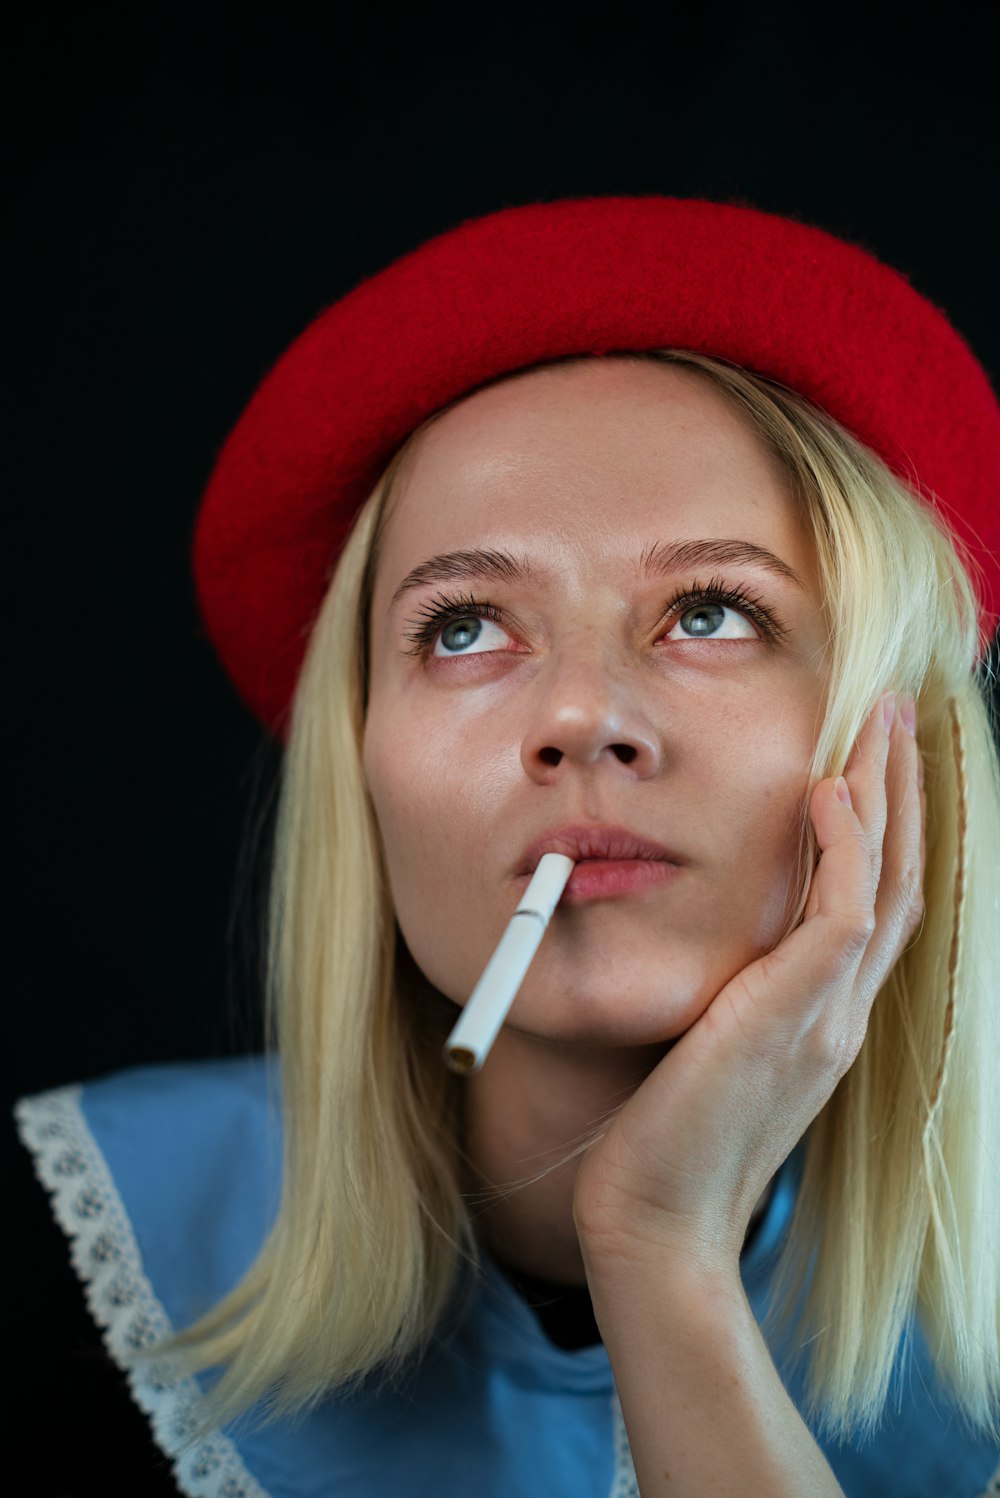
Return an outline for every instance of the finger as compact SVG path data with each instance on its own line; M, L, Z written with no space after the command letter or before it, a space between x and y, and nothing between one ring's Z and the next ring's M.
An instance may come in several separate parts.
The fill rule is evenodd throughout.
M919 928L923 917L924 799L920 783L922 771L921 758L914 734L907 728L903 712L899 712L891 731L891 743L886 775L887 821L883 843L882 864L875 905L876 929L862 965L862 976L873 995Z
M870 937L873 924L876 887L868 846L869 839L853 801L850 785L846 784L847 800L838 789L847 781L845 776L821 781L814 790L810 803L810 813L821 854L812 880L816 909L815 919L832 921L843 927L867 932L864 945Z
M890 732L886 727L885 709L893 694L886 693L878 699L862 727L844 771L844 777L848 785L852 807L864 829L875 887L879 881L886 814L885 774L890 744ZM802 920L808 920L816 914L819 908L814 886L816 876L814 871Z
M740 974L753 1000L759 983L771 1024L780 1017L781 1008L794 1028L816 1021L827 1007L839 1011L831 1026L836 1029L843 1020L849 1030L855 1022L850 996L862 957L875 927L875 885L866 833L853 808L837 797L838 778L828 778L816 784L808 807L820 853L813 876L807 910L800 925L771 952ZM833 989L843 996L844 1002L828 1003Z
M850 791L853 809L865 833L876 888L880 877L883 843L887 814L886 787L886 772L891 740L891 725L895 711L895 694L885 693L876 702L859 735L844 772Z
M777 1067L787 1067L792 1056L797 1080L805 1092L815 1088L819 1107L855 1059L866 1032L869 1006L858 992L858 970L874 928L874 884L866 835L857 816L837 795L838 778L827 778L815 787L808 806L820 853L813 879L814 911L774 949L740 972L723 991L738 1017L741 1038Z

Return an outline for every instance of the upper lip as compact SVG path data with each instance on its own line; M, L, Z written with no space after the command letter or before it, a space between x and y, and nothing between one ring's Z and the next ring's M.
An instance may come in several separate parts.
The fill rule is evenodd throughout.
M589 860L655 860L683 864L683 858L675 852L660 844L620 826L587 824L569 824L550 829L535 838L525 850L516 871L517 876L533 874L542 856L551 852L562 853L577 862Z

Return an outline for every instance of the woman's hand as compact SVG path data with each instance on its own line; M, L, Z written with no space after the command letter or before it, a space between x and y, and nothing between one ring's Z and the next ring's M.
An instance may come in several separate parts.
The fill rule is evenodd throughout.
M880 698L858 739L845 773L851 806L838 797L836 779L825 779L813 789L809 810L821 853L812 879L803 921L777 948L737 973L644 1081L582 1161L574 1194L574 1217L587 1268L612 1264L618 1269L679 1254L698 1270L738 1271L739 1254L755 1203L858 1055L875 995L923 920L924 780L915 738L902 719L913 715L909 698L887 730L893 697Z

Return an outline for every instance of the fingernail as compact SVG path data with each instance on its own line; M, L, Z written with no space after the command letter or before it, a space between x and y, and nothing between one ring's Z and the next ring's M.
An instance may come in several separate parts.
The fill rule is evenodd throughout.
M894 692L890 692L884 695L883 701L884 719L887 732L891 730L895 714L895 710L896 700Z
M899 710L900 716L905 727L911 735L915 735L916 715L915 701L912 695L906 695L901 703Z
M835 785L836 795L846 807L852 807L852 802L849 788L843 776L837 778Z

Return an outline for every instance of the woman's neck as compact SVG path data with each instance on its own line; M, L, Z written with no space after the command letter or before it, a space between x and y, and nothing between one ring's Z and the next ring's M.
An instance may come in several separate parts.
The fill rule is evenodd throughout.
M558 1161L624 1104L669 1048L665 1046L625 1050L573 1049L507 1028L501 1032L482 1071L465 1082L464 1127L465 1172L464 1191L480 1242L496 1258L513 1269L538 1278L566 1284L587 1284L573 1217L573 1197L582 1154L508 1196L500 1193Z
M588 1283L573 1218L574 1191L583 1153L518 1190L509 1189L556 1162L620 1109L670 1047L666 1046L627 1049L574 1049L506 1028L501 1032L482 1070L464 1083L464 1192L480 1243L495 1258L510 1269L543 1280L574 1286ZM754 1209L747 1230L754 1227L765 1210L772 1190L771 1182Z

